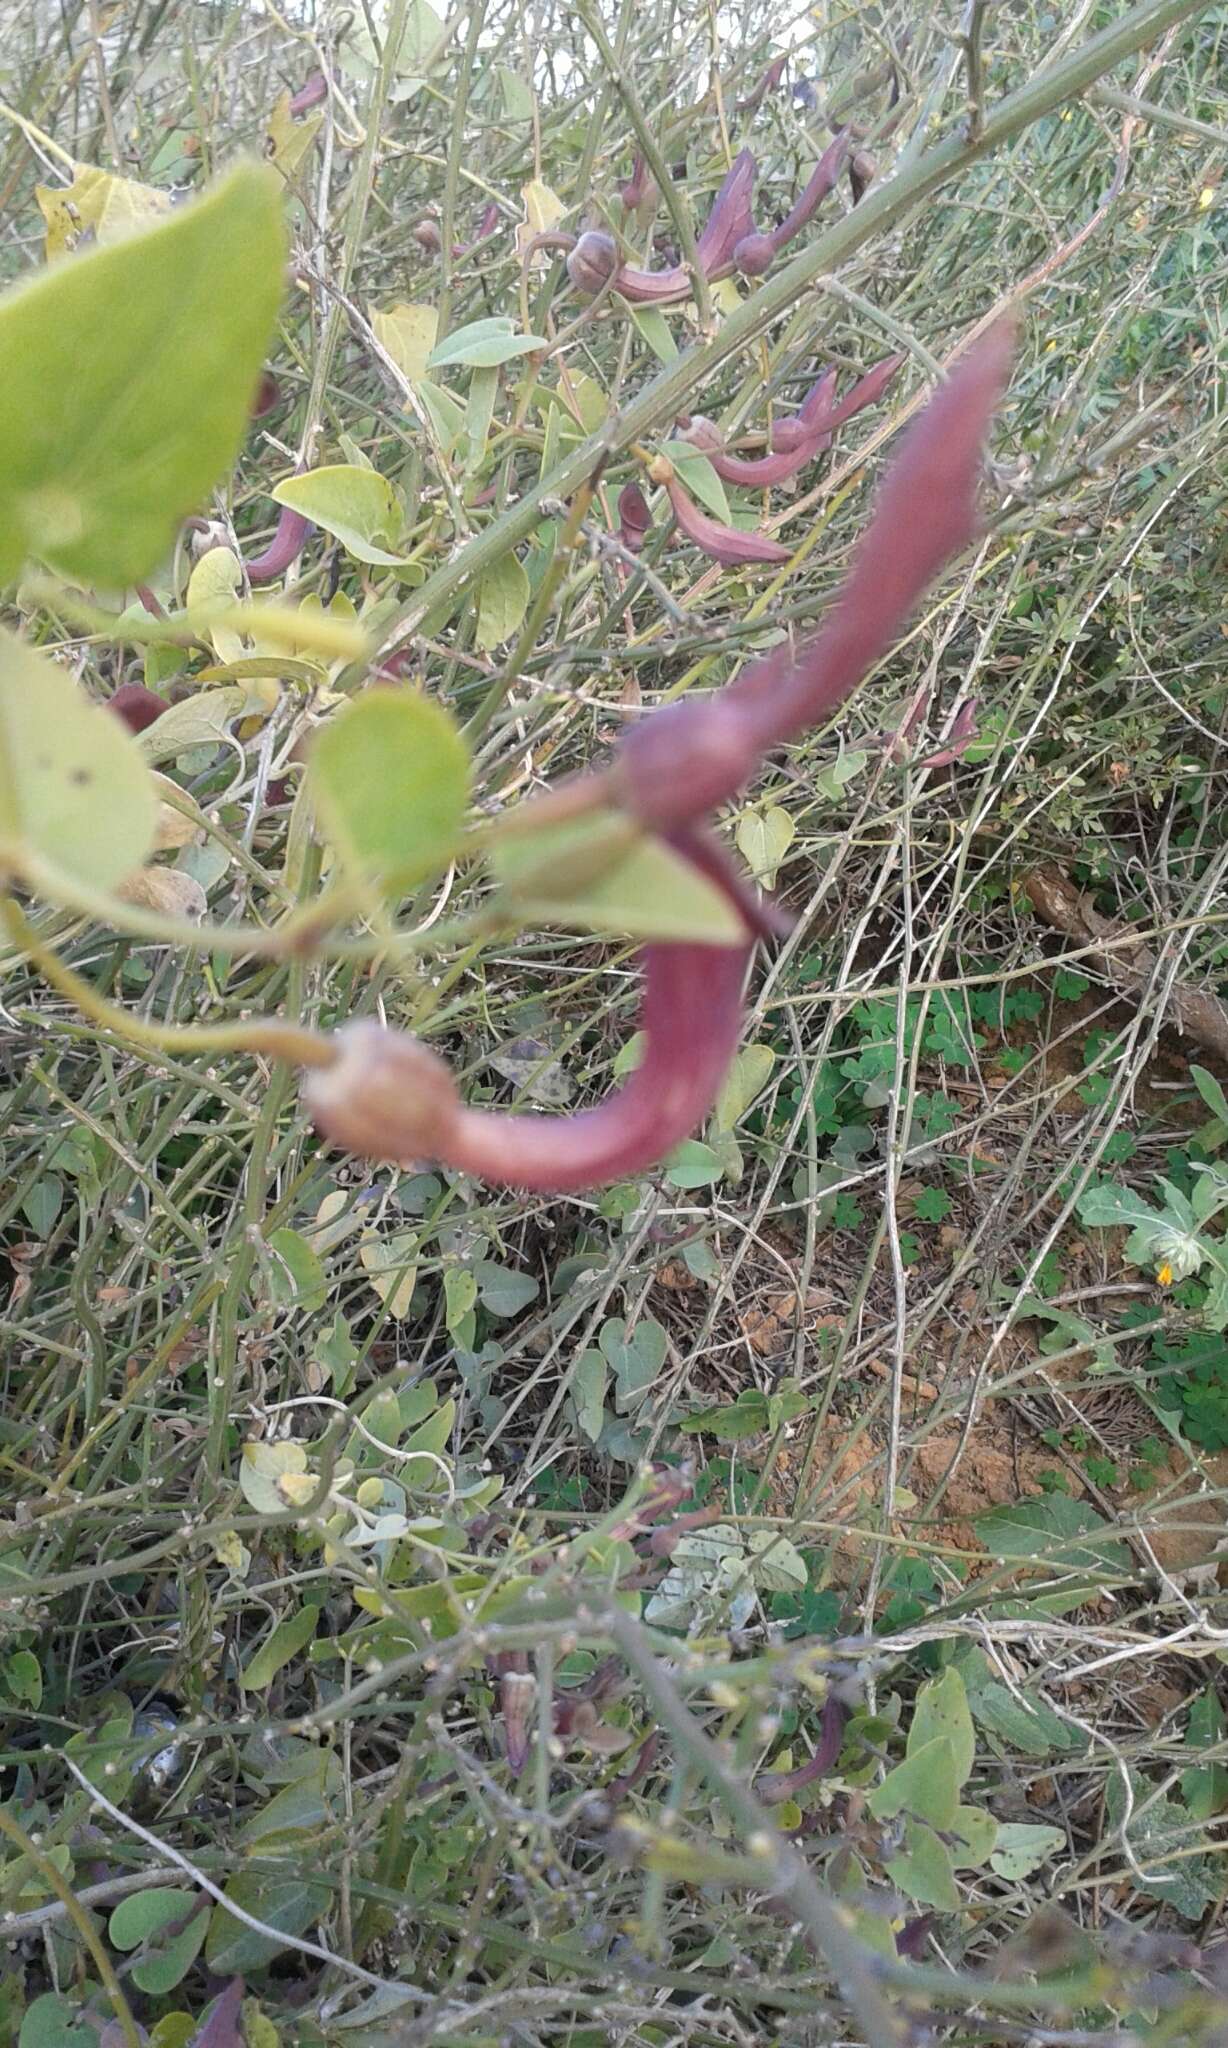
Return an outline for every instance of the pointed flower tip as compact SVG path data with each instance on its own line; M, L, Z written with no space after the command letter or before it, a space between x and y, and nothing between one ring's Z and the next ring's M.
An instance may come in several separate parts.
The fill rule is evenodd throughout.
M718 522L702 511L676 477L671 473L667 486L679 529L711 559L725 566L784 563L791 559L791 550L763 535L746 531Z

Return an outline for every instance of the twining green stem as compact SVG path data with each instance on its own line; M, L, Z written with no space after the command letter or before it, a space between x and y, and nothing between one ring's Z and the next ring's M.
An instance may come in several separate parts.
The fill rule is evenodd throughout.
M262 1239L274 1173L273 1150L279 1119L297 1083L293 1066L283 1059L276 1062L270 1075L248 1150L239 1239L232 1252L219 1311L217 1357L209 1376L209 1424L205 1452L206 1478L214 1489L223 1475L228 1429L238 1380L239 1318ZM290 964L286 1001L287 1022L305 1039L313 1036L299 1023L306 993L306 965L300 958ZM314 846L304 865L302 892L306 898L318 882L320 849Z
M367 110L365 135L352 172L351 197L337 291L331 298L315 360L305 418L304 456L310 456L309 439L314 435L346 313L345 302L364 232L384 111L388 103L408 12L409 0L391 0L378 70Z
M107 1951L99 1937L94 1921L79 1901L58 1868L13 1818L0 1807L0 1835L8 1839L22 1856L26 1857L61 1903L76 1932L91 1956L112 2005L126 2048L140 2048L141 2036Z
M456 229L456 200L464 152L465 126L471 82L478 68L478 45L486 15L484 0L470 0L468 33L455 89L448 157L441 211L441 244L440 251L441 283L437 311L436 345L444 339L448 331L451 311L453 251Z
M597 12L582 4L577 9L586 30L597 46L608 78L622 102L638 143L672 221L683 261L691 276L700 329L706 334L712 326L712 307L709 283L699 259L693 225L627 72L616 54Z
M786 1899L810 1935L863 2029L868 2048L901 2048L908 2036L904 2015L893 2009L876 1982L876 1959L851 1930L844 1915L819 1886L806 1863L779 1830L768 1811L694 1718L663 1664L656 1658L640 1625L613 1601L603 1609L603 1624L638 1679L657 1719L671 1734L680 1754L708 1780L736 1826L745 1834L747 1848L764 1862L764 1884Z
M988 110L979 137L957 131L916 159L906 170L874 187L848 215L821 234L778 274L770 277L722 325L715 335L683 352L654 379L618 417L590 436L409 597L394 617L384 644L387 651L419 627L428 614L499 561L509 548L526 539L543 517L543 500L569 497L590 473L601 451L646 437L661 420L672 417L701 382L766 329L824 274L833 270L971 164L1000 147L1066 101L1079 96L1103 76L1173 26L1201 12L1207 0L1140 0L1113 23Z

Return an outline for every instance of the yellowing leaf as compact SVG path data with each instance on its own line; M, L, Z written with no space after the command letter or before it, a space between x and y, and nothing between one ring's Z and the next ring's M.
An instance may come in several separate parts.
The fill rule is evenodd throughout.
M301 119L296 119L291 112L291 94L287 88L276 101L269 118L266 140L266 156L288 182L292 181L311 150L324 119L323 112L312 113Z
M413 1232L404 1231L383 1239L371 1232L360 1246L360 1260L376 1294L394 1318L401 1319L408 1314L416 1280L418 1240Z
M242 580L241 564L229 547L219 546L210 549L197 561L190 576L186 594L186 612L194 629L209 638L219 662L234 662L244 653L242 638L232 630L211 625L214 616L226 607L233 608Z
M45 255L49 262L73 249L85 236L100 244L112 243L156 220L171 210L170 194L87 165L78 165L73 182L65 187L35 187L35 198L45 221Z
M153 846L158 804L139 746L118 718L89 702L66 672L11 635L0 632L0 861L22 872L23 856L35 855L75 880L106 891L143 864Z
M336 537L359 560L374 565L396 565L404 559L401 544L405 523L405 508L394 485L375 471L356 464L335 464L283 479L270 493L276 502L294 509Z
M548 185L536 178L526 183L522 190L522 198L525 208L525 221L518 225L516 233L517 252L522 254L534 237L553 229L569 210ZM544 264L552 260L544 250L534 258L535 264Z
M789 814L777 805L764 811L752 810L743 814L736 828L736 842L756 879L766 887L773 886L779 868L795 835L795 825Z
M477 648L488 651L510 638L522 622L529 603L530 591L527 574L515 555L509 552L482 577L478 593L478 614L475 639Z
M250 1442L244 1444L239 1464L239 1484L244 1497L259 1514L283 1513L288 1503L278 1485L284 1475L306 1473L308 1464L307 1454L302 1444L296 1441Z
M206 894L200 883L192 876L176 869L154 865L138 869L117 886L116 895L121 901L168 916L195 923L203 919L207 910Z
M382 311L371 310L371 322L376 338L406 378L415 385L425 377L427 361L435 346L438 327L438 310L430 305L399 302Z
M129 586L150 574L169 547L182 516L197 509L237 453L281 298L285 246L279 180L264 166L246 165L154 225L41 272L0 297L0 564L0 584L10 583L31 555L70 577L115 586Z

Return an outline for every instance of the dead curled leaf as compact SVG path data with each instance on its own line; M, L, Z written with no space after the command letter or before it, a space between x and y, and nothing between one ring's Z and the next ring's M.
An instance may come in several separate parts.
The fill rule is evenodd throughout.
M198 922L206 915L207 899L204 890L194 877L171 868L150 866L138 870L118 886L116 893L123 902L167 916Z
M744 1311L739 1318L741 1329L752 1349L761 1355L770 1355L784 1346L795 1333L799 1306L797 1289L786 1289L770 1296L767 1300ZM836 1297L830 1289L818 1285L807 1289L803 1318L804 1328L814 1329L816 1319L835 1305Z

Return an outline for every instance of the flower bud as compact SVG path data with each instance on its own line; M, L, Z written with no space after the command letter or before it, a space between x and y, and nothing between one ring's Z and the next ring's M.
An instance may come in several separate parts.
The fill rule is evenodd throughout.
M438 254L442 246L442 237L438 226L432 219L424 218L416 226L413 231L414 239L425 252L432 254Z
M567 268L570 279L576 289L590 296L595 296L607 284L617 271L619 260L617 247L612 236L600 230L588 230L579 237L575 247L567 257Z
M623 546L631 553L638 554L643 548L645 537L651 526L651 515L642 490L632 481L623 487L618 497L619 537Z
M443 1061L419 1042L369 1019L358 1019L344 1026L332 1039L338 1055L331 1065L310 1070L304 1083L303 1098L309 1113L323 1135L341 1148L371 1158L402 1164L437 1158L448 1149L448 1138L459 1106L453 1077Z
M757 277L765 274L773 262L776 252L771 236L763 233L753 233L744 237L738 242L733 251L734 266L744 275Z
M721 453L724 448L724 441L715 423L702 414L693 415L682 432L682 438L699 451L706 454Z

